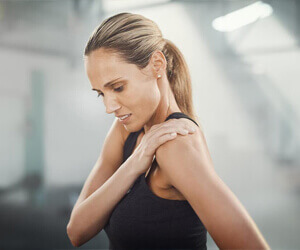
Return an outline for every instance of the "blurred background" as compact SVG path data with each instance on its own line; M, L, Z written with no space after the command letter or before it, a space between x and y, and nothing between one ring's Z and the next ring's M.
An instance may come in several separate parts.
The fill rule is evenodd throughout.
M66 234L66 228L72 208L87 177L100 154L104 139L114 119L114 115L106 113L102 102L92 90L84 69L83 51L90 34L106 17L125 11L141 14L155 21L161 29L164 37L173 41L183 53L188 64L192 78L194 104L203 128L216 171L245 207L270 245L272 249L300 249L300 137L299 133L300 97L299 85L300 73L300 2L295 0L268 1L232 0L187 0L183 1L167 0L105 0L101 1L87 0L34 0L6 1L0 0L0 136L0 248L41 249L58 249L73 248ZM80 248L108 249L108 238L102 230L98 235ZM208 249L218 249L208 233Z

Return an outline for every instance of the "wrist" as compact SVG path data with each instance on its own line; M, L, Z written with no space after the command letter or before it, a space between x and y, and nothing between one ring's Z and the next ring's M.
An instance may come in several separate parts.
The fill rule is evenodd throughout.
M129 174L137 178L138 177L143 173L142 170L142 158L140 153L135 151L134 154L131 154L126 161L126 167Z

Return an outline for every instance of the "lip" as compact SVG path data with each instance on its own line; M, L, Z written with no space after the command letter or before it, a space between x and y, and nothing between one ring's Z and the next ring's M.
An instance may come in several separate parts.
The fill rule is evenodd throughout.
M126 114L120 115L115 117L118 117L119 118L125 115L132 114L130 113Z
M123 120L122 120L118 117L119 122L121 122L123 124L129 123L128 122L130 119L132 115L131 113L129 116L130 117L128 117Z

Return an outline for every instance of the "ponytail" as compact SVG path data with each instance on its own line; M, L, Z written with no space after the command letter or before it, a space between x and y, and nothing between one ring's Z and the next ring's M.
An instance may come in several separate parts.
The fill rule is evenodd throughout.
M176 46L171 41L164 39L160 30L156 24L151 20L141 15L123 12L115 15L104 20L100 26L95 29L88 42L85 48L84 56L88 56L93 51L102 47L114 50L118 52L126 62L137 65L141 69L147 66L149 62L151 54L156 50L159 50L163 52L167 61L167 67L166 71L170 86L176 101L181 111L189 116L197 122L200 127L200 124L194 111L192 96L191 77L186 63L182 54Z
M167 63L167 76L176 101L181 111L189 116L197 122L200 127L200 124L194 110L192 96L192 92L191 79L187 64L182 54L175 44L168 39L164 39L165 41L165 45L162 51L166 57Z

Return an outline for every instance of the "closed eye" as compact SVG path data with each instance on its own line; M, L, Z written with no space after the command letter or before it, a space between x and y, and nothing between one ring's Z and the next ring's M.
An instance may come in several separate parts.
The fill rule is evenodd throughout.
M113 89L117 92L121 92L123 90L123 86L120 86L120 87Z
M114 89L114 91L119 92L123 91L123 86L121 86L119 87ZM99 96L103 96L105 95L101 92L98 92L98 98Z

